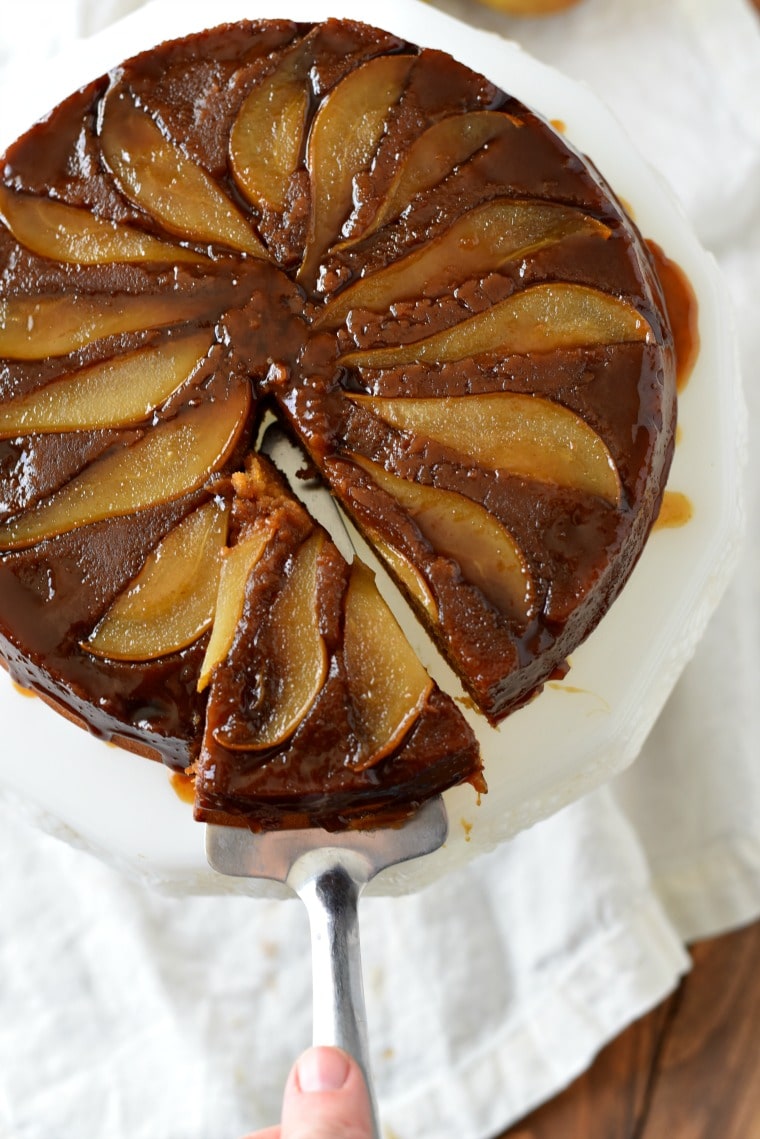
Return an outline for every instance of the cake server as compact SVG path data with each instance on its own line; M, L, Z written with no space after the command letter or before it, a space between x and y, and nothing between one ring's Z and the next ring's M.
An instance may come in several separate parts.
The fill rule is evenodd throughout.
M316 828L254 833L245 828L206 824L206 855L211 868L225 875L273 880L284 884L302 899L307 909L311 935L313 992L313 1041L315 1045L336 1045L355 1057L364 1073L372 1107L375 1139L381 1139L370 1068L358 920L358 901L364 888L381 870L432 853L444 844L448 831L447 813L441 796L431 799L403 824L374 830L349 830L337 833ZM297 478L306 463L304 454L275 423L265 429L260 449L270 457L317 520L323 524L347 561L352 561L353 549L342 517L332 497L316 482Z
M313 994L313 1044L338 1046L355 1057L365 1076L372 1106L374 1139L381 1139L370 1067L358 920L358 900L365 886L383 869L431 853L444 844L449 826L442 797L431 799L404 825L373 830L333 833L318 829L267 832L255 834L244 828L206 824L206 854L211 867L222 874L240 877L263 878L284 883L301 898L307 908L311 935Z

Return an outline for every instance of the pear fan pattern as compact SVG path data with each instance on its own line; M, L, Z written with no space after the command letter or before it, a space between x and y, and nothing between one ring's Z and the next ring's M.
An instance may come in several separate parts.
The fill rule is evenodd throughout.
M671 454L674 410L670 337L658 285L642 242L597 175L523 106L453 60L352 21L308 26L277 20L214 30L141 55L73 96L8 150L0 189L0 650L17 674L96 729L182 767L197 760L208 700L221 700L219 682L276 543L273 477L255 468L255 441L264 412L273 412L379 556L482 712L494 722L533 695L600 618L631 570L656 512ZM249 695L250 723L220 726L208 747L237 751L261 775L272 752L303 734L336 667L345 668L355 772L396 762L434 691L381 600L368 571L356 560L337 602L340 632L330 632L318 595L335 548L320 528L298 522L273 614L278 676ZM403 663L375 679L384 706L367 698L373 620ZM459 770L445 774L450 783L474 776L472 740Z

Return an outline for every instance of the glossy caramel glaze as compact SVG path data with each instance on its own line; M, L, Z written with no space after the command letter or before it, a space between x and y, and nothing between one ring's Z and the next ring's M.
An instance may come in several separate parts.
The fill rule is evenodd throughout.
M230 26L157 47L77 92L12 146L3 158L0 209L0 408L55 386L57 381L144 349L158 354L196 333L208 335L208 352L189 378L145 416L119 425L6 433L0 440L0 649L17 681L41 693L96 732L185 769L204 752L198 812L249 816L256 827L315 820L342 827L375 815L392 818L443 787L479 776L473 739L451 701L435 689L401 743L367 772L351 772L351 712L335 666L305 719L273 753L221 747L214 734L224 707L242 699L257 634L256 606L251 600L234 647L236 666L221 668L208 689L197 690L209 633L153 661L101 659L86 650L87 640L169 532L211 498L232 505L231 546L237 541L239 505L232 476L244 466L264 410L272 409L381 555L481 712L495 722L531 698L603 616L633 569L659 507L674 445L675 383L673 334L654 258L597 172L535 114L453 59L350 20L311 26L275 20ZM557 405L590 430L615 473L615 496L524 469L484 465L432 435L391 426L363 400L494 396L531 397L531 406ZM242 382L250 386L249 410L221 459L183 492L28 542L15 536L76 484L198 406L223 405ZM558 285L576 295L613 298L626 329L604 343L591 334L533 350L492 339L482 349L416 358L419 345L528 296L557 295ZM514 557L528 598L502 606L468 557L466 530L441 547L423 509L406 507L378 482L374 469L430 493L431 503L473 503ZM148 256L63 260L17 220L17 203L59 203L162 244ZM71 331L44 352L23 322L43 319L25 304L69 297L123 311L145 296L180 306L141 324L118 319L102 334ZM561 221L499 256L478 235L461 238L462 270L446 241L454 226L506 204L550 206ZM285 139L264 174L245 172L240 123L263 89ZM150 166L124 142L143 131L178 163L179 200L147 199ZM346 566L336 557L321 579L325 622L339 625ZM429 248L436 250L412 293L387 275L388 268ZM200 223L180 199L183 182L208 204ZM276 592L286 563L273 576L260 569L253 593ZM348 184L339 182L339 141L351 137ZM429 180L399 182L416 158ZM367 103L358 134L345 127L361 100ZM411 346L406 363L381 356ZM410 187L407 198L389 206L400 185ZM361 152L361 130L376 131Z

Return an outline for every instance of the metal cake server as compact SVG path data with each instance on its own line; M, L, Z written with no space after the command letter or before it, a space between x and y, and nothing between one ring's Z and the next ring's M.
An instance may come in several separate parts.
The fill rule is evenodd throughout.
M336 833L315 829L253 833L244 828L206 824L206 854L212 868L225 875L268 879L285 883L303 900L308 912L311 935L313 992L313 1041L315 1045L336 1045L353 1055L364 1073L370 1095L375 1139L381 1139L370 1067L358 920L358 900L364 888L382 869L434 852L444 843L448 830L447 812L440 796L428 801L412 818L399 827Z
M337 1045L355 1057L364 1073L372 1107L375 1139L381 1139L370 1068L358 922L358 900L365 886L383 869L432 853L444 844L448 831L448 818L441 796L429 800L415 815L399 826L335 833L316 828L255 834L244 828L206 824L206 855L211 867L222 874L239 877L269 879L288 885L307 907L311 931L313 994L313 1042L317 1045ZM345 558L350 561L354 551L336 504L322 486L296 477L305 464L305 455L275 424L265 430L260 449L269 455L317 520L323 523Z

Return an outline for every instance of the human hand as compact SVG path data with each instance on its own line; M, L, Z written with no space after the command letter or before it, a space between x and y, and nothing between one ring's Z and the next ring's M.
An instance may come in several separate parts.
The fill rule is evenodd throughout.
M314 1047L303 1053L290 1072L284 1093L281 1124L248 1135L245 1139L372 1139L372 1125L369 1097L361 1071L355 1061L342 1050L331 1047Z

